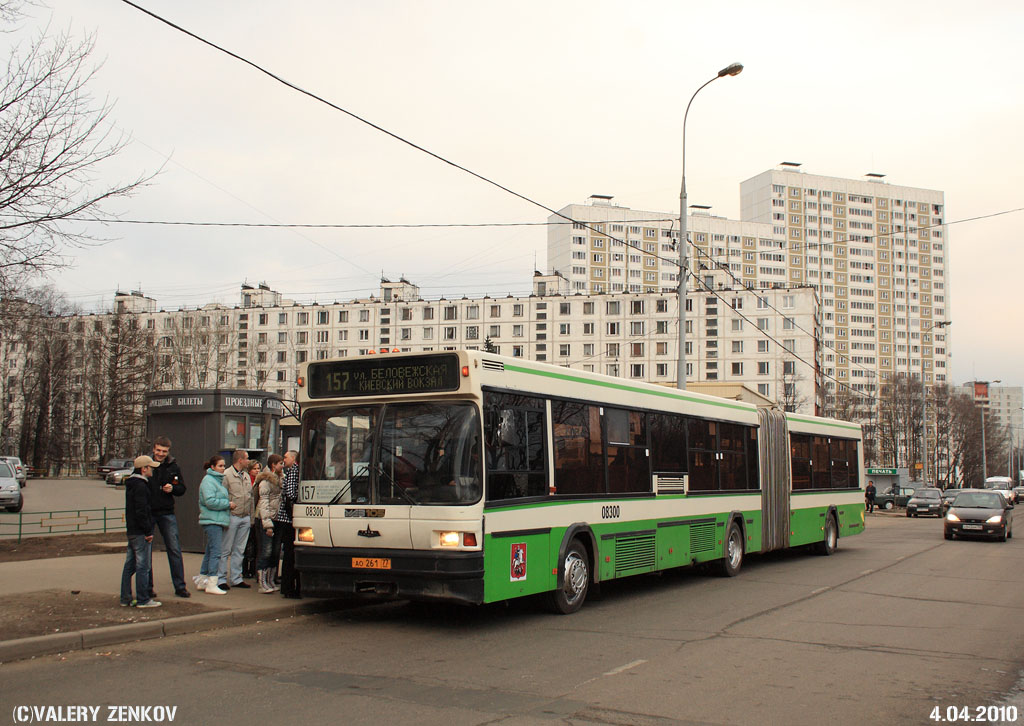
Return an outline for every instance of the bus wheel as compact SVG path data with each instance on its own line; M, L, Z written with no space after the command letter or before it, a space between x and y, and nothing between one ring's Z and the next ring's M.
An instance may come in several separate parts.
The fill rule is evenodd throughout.
M585 550L578 540L573 540L566 553L563 568L564 573L561 581L556 589L549 594L549 602L554 612L561 614L570 614L579 610L586 598L590 581L589 564Z
M832 514L828 514L826 518L826 522L823 541L818 546L818 550L819 554L826 556L834 554L838 547L838 529L835 518Z
M736 522L732 520L728 527L724 559L718 561L718 574L725 577L732 577L737 575L741 569L744 551L744 545L742 533Z

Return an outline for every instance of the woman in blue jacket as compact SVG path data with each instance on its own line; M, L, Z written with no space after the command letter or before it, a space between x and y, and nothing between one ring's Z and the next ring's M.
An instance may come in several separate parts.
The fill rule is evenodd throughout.
M210 594L226 594L226 591L219 588L217 574L220 558L223 537L229 523L229 499L227 489L223 482L226 465L223 457L215 454L206 465L206 474L200 485L198 498L200 510L199 523L203 528L206 536L206 545L199 575L194 578L197 587Z

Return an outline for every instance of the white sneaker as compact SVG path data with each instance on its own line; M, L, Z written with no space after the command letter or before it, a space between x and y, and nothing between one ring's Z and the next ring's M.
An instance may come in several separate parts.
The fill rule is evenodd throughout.
M208 576L199 574L193 577L194 583L198 589L203 589L207 586Z
M137 608L153 608L162 606L161 602L155 600L151 600L145 603L141 603L136 605Z

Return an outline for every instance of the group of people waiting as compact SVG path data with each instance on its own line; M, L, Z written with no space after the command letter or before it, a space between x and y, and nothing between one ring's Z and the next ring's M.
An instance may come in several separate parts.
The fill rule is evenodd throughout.
M300 598L298 575L294 566L294 529L292 525L292 507L297 498L299 477L296 451L270 455L265 469L256 461L250 462L247 451L239 450L233 453L231 466L227 466L223 456L215 455L204 465L205 475L199 487L199 523L205 531L206 547L199 574L193 578L197 587L211 594L224 594L232 587L246 589L252 587L243 579L243 564L251 527L255 529L258 552L256 571L259 591L268 594L277 591L277 563L281 560L280 591L284 597ZM161 435L154 440L152 454L136 457L132 474L125 481L125 513L128 547L121 582L120 605L146 608L162 606L152 584L152 546L154 531L159 527L165 546L176 597L191 597L184 578L184 567L174 509L175 498L184 496L186 489L180 468L170 453L171 441ZM136 597L132 597L132 577L135 581Z
M257 529L258 555L255 566L259 591L268 594L276 591L277 564L283 551L284 557L281 574L281 592L286 597L299 597L299 588L294 566L293 531L291 513L298 491L298 470L295 451L288 451L284 456L273 454L268 457L266 468L256 473L257 466L251 466L246 450L238 450L233 453L231 467L227 466L224 457L215 454L205 465L206 472L199 489L200 524L205 532L206 546L200 572L194 579L197 587L211 594L225 594L231 587L250 588L242 576L246 545L252 526Z

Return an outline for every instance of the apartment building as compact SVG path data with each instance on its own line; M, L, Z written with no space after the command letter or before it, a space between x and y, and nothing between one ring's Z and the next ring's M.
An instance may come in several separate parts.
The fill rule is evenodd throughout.
M786 163L741 183L741 220L712 216L705 208L693 208L688 216L690 291L696 294L708 289L735 286L756 290L811 287L820 303L822 380L827 395L847 388L874 396L882 379L902 373L929 384L947 383L949 356L948 274L943 192L889 184L877 173L860 180L813 175L800 171L800 164ZM559 211L574 223L554 214L549 219L548 256L551 269L565 275L573 292L601 293L671 291L679 284L678 220L676 213L636 210L615 204L609 195L593 195L586 204L570 204Z
M593 194L586 204L569 204L548 218L548 268L565 276L573 293L669 292L677 289L679 264L678 235L678 216L671 213L636 210L612 203L613 197ZM692 273L700 276L691 288L697 291L713 286L760 288L785 285L788 279L785 267L785 242L782 234L773 236L773 225L761 222L744 222L711 215L707 208L697 208L688 217L688 235L694 246L689 251L688 265Z
M564 276L535 274L531 296L425 300L408 280L382 281L378 296L328 304L300 304L286 299L266 285L241 286L239 306L212 304L193 309L163 310L141 292L117 293L112 313L80 315L62 319L53 327L75 337L74 350L89 351L89 339L108 337L118 316L132 318L129 328L139 335L134 345L152 349L155 355L155 388L234 387L274 391L286 399L293 399L300 366L307 361L358 355L381 349L411 351L490 347L494 352L627 379L675 385L678 344L678 299L674 292L598 294L571 293ZM740 383L771 400L810 414L819 409L821 323L817 295L811 287L759 291L715 286L714 290L691 294L687 301L687 369L689 380ZM76 353L72 366L88 367L88 359ZM5 364L23 369L27 361ZM8 355L20 357L16 346ZM74 373L80 382L85 371Z
M970 381L961 385L964 393L973 397L974 401L986 411L988 424L993 426L1007 429L1013 448L1024 447L1024 387L1001 386L985 381Z
M773 238L785 240L782 266L788 284L810 284L820 293L823 321L824 372L828 389L834 386L829 377L870 393L877 381L900 373L923 381L928 385L948 383L949 345L948 258L943 192L887 183L881 174L870 174L859 180L808 174L796 163L788 162L741 183L741 219L771 225Z

